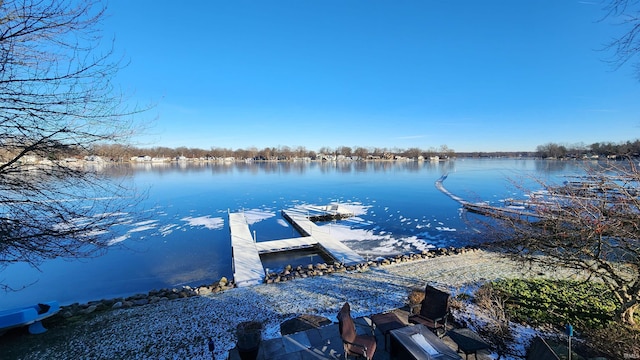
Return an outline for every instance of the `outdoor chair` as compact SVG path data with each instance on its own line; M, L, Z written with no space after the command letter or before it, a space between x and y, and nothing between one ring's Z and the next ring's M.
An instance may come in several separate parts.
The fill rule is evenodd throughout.
M439 337L443 337L446 332L447 322L449 314L449 302L450 294L442 291L428 284L425 289L425 296L421 304L421 308L419 313L408 317L409 322L415 324L421 324L425 326L435 333Z
M345 355L345 360L349 356L363 357L368 360L372 359L376 350L376 340L374 336L361 335L357 335L354 321L350 313L350 306L348 302L342 307L337 316L339 324L339 331L343 344Z

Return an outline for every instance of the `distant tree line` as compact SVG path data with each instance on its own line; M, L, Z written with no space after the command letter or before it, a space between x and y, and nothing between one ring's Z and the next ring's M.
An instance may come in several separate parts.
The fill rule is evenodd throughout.
M549 143L537 146L537 156L544 158L569 158L600 157L640 157L640 140L634 141L628 141L621 143L604 142L587 145L582 144L566 145L554 143Z
M241 149L233 149L221 147L214 147L207 149L184 147L173 148L163 147L140 148L115 144L93 146L90 150L74 153L75 156L97 155L105 159L117 161L123 161L138 156L147 156L159 158L176 158L180 157L193 158L222 158L233 157L237 159L272 160L290 160L296 158L305 158L316 159L321 156L338 156L362 159L373 158L390 160L399 156L416 159L421 156L427 158L435 156L442 158L448 158L456 156L455 151L446 145L426 149L414 148L405 149L393 148L381 148L377 147L371 148L342 146L334 148L328 147L322 147L316 151L310 150L303 146L293 147L286 146L258 148L252 147Z
M581 144L566 145L568 144L549 143L537 146L536 151L484 152L457 152L445 145L424 149L413 147L409 149L377 147L351 147L347 146L331 147L322 147L317 150L310 150L303 146L291 147L287 146L267 147L260 149L254 147L235 149L220 147L212 147L208 149L189 147L181 147L173 148L160 146L147 148L115 144L95 144L89 147L68 147L63 151L49 154L49 160L60 160L66 158L80 158L90 155L96 155L111 161L127 161L134 157L143 156L174 159L178 157L219 159L232 157L236 159L271 160L287 160L304 158L317 159L331 157L344 157L356 159L371 159L390 160L400 157L415 159L422 157L426 159L437 156L441 159L446 159L456 157L479 158L488 157L530 157L563 159L572 158L578 159L588 157L640 157L640 139L621 143L603 142L589 145ZM0 148L0 160L12 157L7 148Z
M155 157L176 158L182 156L189 158L220 158L233 157L237 159L272 160L290 160L294 158L306 158L317 159L320 155L329 156L341 156L362 159L372 158L386 160L402 157L416 159L421 156L427 159L436 156L441 158L466 157L478 158L485 157L515 157L562 158L609 157L640 157L640 140L619 143L603 142L586 145L581 143L569 145L567 144L549 143L537 146L536 151L488 152L457 152L445 145L423 149L415 147L406 149L377 147L358 147L340 146L335 148L329 147L322 147L317 150L310 150L303 146L292 147L286 146L258 148L252 147L241 149L235 149L220 147L214 147L207 149L184 147L173 148L165 147L137 148L118 145L96 145L91 150L91 155L97 155L106 159L117 160L127 160L132 157L145 155Z

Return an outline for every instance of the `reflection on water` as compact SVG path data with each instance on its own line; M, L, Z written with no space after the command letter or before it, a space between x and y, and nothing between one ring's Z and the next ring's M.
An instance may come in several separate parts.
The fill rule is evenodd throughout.
M280 173L285 174L303 174L307 172L319 171L323 173L381 172L400 171L407 171L418 172L426 169L437 169L444 173L454 170L456 162L452 161L429 162L417 161L344 161L280 162L274 161L240 162L147 162L113 165L114 169L118 168L117 172L124 174L126 169L137 171L153 172L158 174L176 172L194 173L199 172L210 172L214 174L228 174L232 173L249 174L263 173L268 174Z
M310 264L326 263L328 264L332 262L332 259L314 249L302 249L291 251L260 255L265 271L272 272L279 272L286 268L289 265L294 268L298 266L305 267Z
M139 208L145 208L142 222L139 210L132 207L128 212L119 213L122 223L110 229L122 239L102 257L78 261L53 260L43 263L39 271L20 264L1 269L0 278L13 289L29 285L25 290L0 296L0 308L47 300L57 300L63 303L148 291L154 288L209 284L223 277L233 278L227 211L244 211L254 217L250 227L260 241L300 236L279 215L280 210L304 204L325 205L334 202L359 205L362 211L352 218L338 222L329 229L333 237L351 247L362 255L389 254L416 251L435 246L460 246L468 244L474 233L461 214L460 205L437 190L433 183L444 174L450 174L445 183L448 191L468 199L497 203L504 198L520 196L506 179L518 176L559 176L579 171L581 162L515 159L459 159L439 162L402 161L206 163L142 163L107 166L102 169L110 176L131 183L136 189L149 189ZM264 257L265 266L274 269L327 261L314 251L307 253L288 253Z
M463 162L476 164L483 161L488 164L503 163L508 163L511 169L532 169L541 174L552 174L583 167L585 161L567 160L514 159L468 159L456 160L451 160L434 162L430 161L314 161L310 162L296 161L285 162L275 161L235 162L154 162L122 163L106 165L100 164L100 171L105 171L114 176L127 176L134 172L151 172L158 174L177 172L191 173L210 172L214 174L228 174L232 173L249 174L263 173L268 174L283 173L304 174L308 172L335 173L348 173L401 171L420 172L426 169L438 171L443 174L455 171Z

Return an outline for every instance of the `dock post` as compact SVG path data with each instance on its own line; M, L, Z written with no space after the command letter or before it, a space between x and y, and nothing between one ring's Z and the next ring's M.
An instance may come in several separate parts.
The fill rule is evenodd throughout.
M234 253L234 249L232 245L231 249L232 265L232 271L235 275L235 264Z

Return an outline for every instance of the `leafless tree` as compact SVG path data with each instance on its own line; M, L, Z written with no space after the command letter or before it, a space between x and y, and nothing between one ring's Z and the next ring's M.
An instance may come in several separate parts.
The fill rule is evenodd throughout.
M455 156L455 151L447 146L447 145L444 144L439 147L438 152L441 157L448 157L450 158Z
M292 158L293 154L293 152L289 146L280 146L278 149L278 153L283 160L289 160Z
M403 156L405 156L409 158L417 159L420 155L421 157L422 150L416 147L412 147L403 152Z
M631 61L636 71L636 77L640 80L640 60L637 60L640 53L640 2L637 0L610 0L605 9L608 17L618 19L625 25L626 29L623 35L615 39L609 44L609 48L614 51L612 59L612 64L618 68L623 65Z
M336 149L338 154L348 157L352 156L353 152L352 148L348 146L341 146Z
M319 154L327 155L335 153L333 149L329 147L323 146L318 151Z
M539 262L552 266L563 266L573 268L605 283L616 297L619 305L618 317L625 323L636 327L634 314L640 306L640 174L634 161L630 160L625 167L619 163L609 163L588 168L586 180L558 187L539 180L539 184L552 196L531 197L531 204L534 208L538 220L533 222L506 216L499 221L502 228L497 238L501 248L522 259ZM628 27L625 33L610 44L614 52L613 63L618 67L636 59L640 52L640 0L608 0L607 16L621 19ZM636 70L640 76L640 62L635 62Z
M247 150L247 158L253 159L254 158L258 155L259 152L257 148L255 147L249 147Z
M563 145L558 144L554 143L549 143L537 146L537 152L541 158L546 158L550 157L555 158L562 158L566 156L567 152L567 148Z
M574 269L578 273L606 284L618 302L618 317L626 324L635 325L634 314L640 305L640 172L633 161L623 162L610 162L587 166L584 176L560 185L554 185L542 180L538 181L545 195L531 196L528 203L534 215L527 219L516 216L501 216L496 225L492 225L489 233L494 235L492 245L521 260L545 265L552 269L558 267Z
M233 155L233 151L228 148L214 147L209 150L213 157L220 158L225 158Z
M377 147L373 149L372 154L376 156L381 156L379 157L384 158L387 153L388 155L388 149L386 148L379 148Z
M100 172L91 172L63 160L72 151L89 151L93 145L126 142L133 130L132 117L138 110L125 107L121 94L113 91L112 79L121 66L121 61L114 58L111 46L106 48L101 40L100 24L105 9L93 0L5 0L0 2L0 145L3 149L0 160L0 268L15 262L26 262L36 266L44 259L60 257L81 257L93 255L108 246L109 238L105 233L116 219L112 214L128 202L122 195L125 188L104 179Z
M367 159L367 158L369 154L369 150L363 147L357 147L354 151L354 155L358 157L360 159Z
M426 157L430 157L435 156L438 154L438 150L434 147L430 147L424 152L424 156Z
M275 147L266 147L260 151L261 156L266 160L272 161L277 160L278 160L279 152L277 148Z
M135 155L139 153L138 149L134 149L124 144L99 144L92 147L93 148L89 152L102 158L108 161L118 162L122 162L129 159Z

